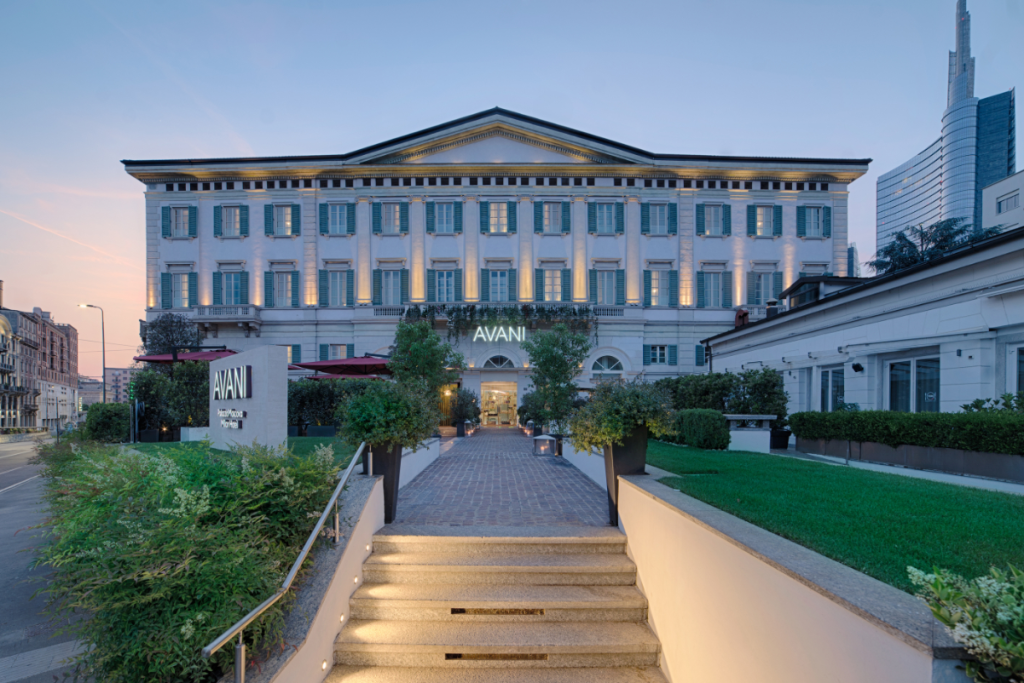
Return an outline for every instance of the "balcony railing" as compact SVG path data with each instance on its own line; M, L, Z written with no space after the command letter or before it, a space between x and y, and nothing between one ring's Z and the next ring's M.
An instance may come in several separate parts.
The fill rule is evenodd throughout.
M197 318L210 322L217 321L241 322L250 321L260 321L260 308L254 305L216 305L214 306L200 306L195 309Z
M373 311L374 317L400 317L404 315L405 310L405 306L374 306Z

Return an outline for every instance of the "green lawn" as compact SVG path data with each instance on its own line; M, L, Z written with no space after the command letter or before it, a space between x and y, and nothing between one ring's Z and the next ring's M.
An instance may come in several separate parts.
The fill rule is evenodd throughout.
M914 592L907 578L907 565L923 569L939 566L971 578L986 573L991 565L1024 567L1024 496L1012 495L777 456L749 453L708 451L650 441L648 448L648 463L682 476L661 479L662 483L906 591Z
M329 444L333 445L337 461L343 466L347 464L354 451L333 437L288 437L288 447L292 449L293 453L298 456L304 456L311 455L318 444ZM177 442L173 443L139 443L131 446L142 453L149 453L166 452L188 447L189 443Z

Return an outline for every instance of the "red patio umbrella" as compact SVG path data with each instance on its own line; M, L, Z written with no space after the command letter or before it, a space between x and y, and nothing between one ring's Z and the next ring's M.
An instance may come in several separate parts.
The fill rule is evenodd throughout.
M366 356L353 358L317 361L295 364L302 368L332 374L340 374L344 375L351 374L362 375L381 374L390 375L391 371L387 367L388 359Z
M375 375L347 374L318 374L309 376L303 379L318 380L356 379L382 379Z
M237 354L237 352L230 350L213 350L209 351L186 352L177 354L177 362L196 361L211 361ZM159 355L141 356L136 356L133 360L138 362L159 363L167 364L175 362L173 354L157 354Z

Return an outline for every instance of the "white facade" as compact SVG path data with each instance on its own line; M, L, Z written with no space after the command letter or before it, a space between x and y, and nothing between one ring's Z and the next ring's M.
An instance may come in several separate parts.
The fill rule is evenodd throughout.
M543 308L588 307L597 320L596 346L585 367L585 384L596 374L661 377L704 370L698 340L733 326L736 307L750 310L754 319L764 316L764 304L803 273L844 275L847 268L848 185L865 172L870 160L704 157L654 154L497 108L346 155L273 159L125 161L127 171L146 185L147 275L147 321L167 311L192 313L209 336L238 351L268 344L288 346L291 362L388 352L398 321L411 305L486 306L516 305ZM519 395L527 382L526 357L517 342L472 340L472 333L458 344L470 365L463 384L479 391L479 382L516 382ZM498 368L484 367L497 354L509 359ZM449 313L439 310L435 318L442 333Z
M1024 226L1024 170L1005 179L983 188L983 204L982 208L983 224L984 228L999 227L1004 231L1010 230Z
M708 339L716 372L768 367L782 371L790 398L789 411L834 410L839 403L857 403L861 409L903 410L913 412L957 412L963 404L1024 390L1024 231L1016 230L959 250L929 264L825 294L820 300L799 307L791 298L791 309L777 316Z

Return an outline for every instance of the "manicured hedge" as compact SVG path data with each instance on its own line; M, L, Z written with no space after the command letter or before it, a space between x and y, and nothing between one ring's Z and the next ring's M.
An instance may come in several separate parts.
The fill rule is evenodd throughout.
M697 448L709 450L724 450L728 448L730 441L729 423L721 412L707 409L678 410L674 434L664 436L663 439Z
M88 413L85 428L86 438L106 443L119 443L128 441L130 429L128 404L118 403L98 403L92 404Z
M859 412L803 412L789 416L791 430L799 438L881 443L893 447L904 445L947 448L985 452L1024 455L1024 416L1007 411L984 413L920 413L916 414L886 411L863 411Z

